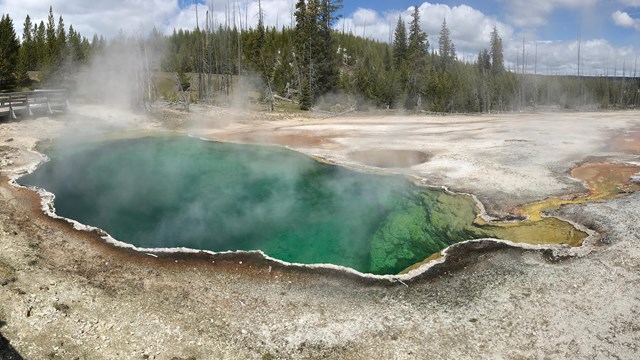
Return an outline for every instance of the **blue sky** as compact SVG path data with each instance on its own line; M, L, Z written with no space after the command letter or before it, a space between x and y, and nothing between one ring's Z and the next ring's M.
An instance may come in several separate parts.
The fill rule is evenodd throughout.
M429 2L433 4L442 4L452 8L459 7L465 5L477 10L499 22L510 25L516 33L526 34L533 38L544 40L565 41L574 40L581 36L586 39L597 38L607 39L612 45L621 46L629 45L638 46L640 25L640 20L636 20L636 24L624 27L616 24L612 16L615 11L621 11L636 19L640 19L640 0L479 0L453 1L443 0ZM344 0L340 12L345 18L351 17L359 9L372 9L382 15L401 12L417 4L422 5L424 1L408 0L397 0L393 1L383 0ZM194 3L206 4L208 0L179 0L180 8L187 8ZM269 0L262 0L268 7ZM238 0L246 5L247 0ZM295 3L295 0L288 0L289 3Z
M431 1L432 4L443 4L452 7L467 5L501 21L527 29L536 28L546 35L561 40L575 38L580 29L586 34L603 35L617 41L623 41L636 33L634 28L623 28L614 24L611 14L617 10L623 11L633 17L640 18L640 1L628 0L617 1L613 0L600 1L584 0L519 1L501 0L477 0L455 1L440 0L442 1ZM340 13L347 17L351 15L359 8L366 8L375 10L381 14L405 10L417 4L422 4L422 1L408 0L397 0L393 1L383 0L343 0ZM513 21L513 17L522 17L523 13L519 12L517 3L522 3L526 8L537 2L539 7L545 7L551 10L545 14L548 23L543 25L529 26ZM180 8L186 8L195 3L206 4L208 0L178 0ZM528 13L524 12L524 19Z
M464 1L431 1L432 4L444 4L452 8L461 5L466 5L478 10L486 15L506 24L511 25L516 31L533 33L548 40L572 40L577 38L579 31L586 37L603 37L616 44L623 45L638 40L638 30L631 27L624 28L616 25L613 20L611 14L617 10L623 11L640 19L640 1L635 2L637 6L628 6L634 1L617 1L613 0L601 1L562 1L543 1L533 0L527 1L493 0L468 0ZM379 1L352 1L343 1L343 15L350 16L359 8L370 8L382 13L406 9L422 2L413 0ZM540 7L548 7L550 12L543 11L539 14L545 19L547 23L538 23L531 19L527 19L530 14L525 9L531 6L536 7L535 2ZM522 11L518 3L522 3Z
M571 74L577 70L577 52L579 35L582 58L581 68L593 75L612 73L616 68L621 75L622 63L628 68L635 63L640 46L640 0L464 0L454 1L446 0L429 2L412 0L343 0L342 19L335 24L336 28L381 41L388 41L399 16L409 22L412 5L418 5L421 12L421 28L428 33L431 44L436 46L442 21L445 17L460 59L473 62L479 50L488 46L490 32L495 25L503 38L507 67L514 69L522 62L522 40L525 39L526 72L534 72L533 62L544 63L546 73ZM90 37L95 33L111 37L121 29L130 34L139 34L149 31L153 26L166 33L171 33L174 28L192 29L196 26L195 3L199 4L200 22L204 17L204 10L209 9L216 22L224 23L226 5L231 4L238 15L235 22L248 20L249 26L256 25L258 11L257 0L41 0L0 0L0 13L9 13L19 30L27 13L36 21L45 20L50 4L56 16L63 15L66 23L71 24L84 35ZM287 26L291 25L291 11L296 0L261 0L267 25ZM537 46L538 52L537 61L534 54Z

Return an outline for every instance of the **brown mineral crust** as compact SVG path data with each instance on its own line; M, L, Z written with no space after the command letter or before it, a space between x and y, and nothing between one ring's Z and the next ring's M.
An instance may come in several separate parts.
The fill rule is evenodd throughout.
M625 131L613 137L610 142L610 148L614 151L619 151L633 153L637 154L640 153L640 128L634 128Z

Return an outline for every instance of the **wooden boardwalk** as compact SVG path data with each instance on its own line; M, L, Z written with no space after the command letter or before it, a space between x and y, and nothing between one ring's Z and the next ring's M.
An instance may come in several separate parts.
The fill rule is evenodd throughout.
M65 112L69 109L68 94L67 90L34 90L36 91L7 93L0 93L0 118L6 118L15 119L40 115L51 115L58 112Z

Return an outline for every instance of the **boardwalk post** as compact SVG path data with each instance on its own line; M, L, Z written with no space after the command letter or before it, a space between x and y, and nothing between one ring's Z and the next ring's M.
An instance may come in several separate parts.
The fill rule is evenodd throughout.
M48 94L47 94L46 98L47 110L48 108L47 113L48 115L52 115L53 113L50 103L50 99Z
M31 103L29 98L30 94L27 94L26 97L26 106L27 112L29 116L29 117L33 117L34 115L31 109Z
M9 94L9 115L12 120L18 119L14 111L12 102L12 94Z

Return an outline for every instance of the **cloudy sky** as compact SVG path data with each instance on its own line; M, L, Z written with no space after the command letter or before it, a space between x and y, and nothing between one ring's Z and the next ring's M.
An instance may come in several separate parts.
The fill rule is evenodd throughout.
M619 74L633 75L640 46L640 0L471 0L423 2L412 0L344 0L340 14L344 17L336 23L336 29L387 42L400 16L409 21L414 4L419 4L422 29L428 33L431 45L436 45L441 24L446 19L460 58L466 61L474 61L479 50L488 46L490 32L496 25L504 41L507 67L513 69L522 62L523 38L524 42L526 71L547 74L573 74L577 73L578 45L581 51L581 73L593 75ZM62 15L67 25L73 24L76 29L89 38L95 33L110 37L122 30L129 34L147 33L154 27L170 35L174 28L193 29L196 24L196 5L198 6L200 23L204 18L204 12L209 8L218 23L224 23L226 6L233 15L237 25L248 22L250 26L257 22L258 4L251 0L0 0L0 13L11 15L19 34L25 17L28 13L35 21L46 20L50 4L56 16ZM295 0L261 0L266 23L279 27L291 25L291 15Z

